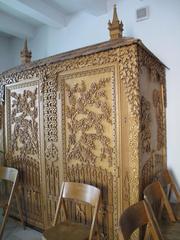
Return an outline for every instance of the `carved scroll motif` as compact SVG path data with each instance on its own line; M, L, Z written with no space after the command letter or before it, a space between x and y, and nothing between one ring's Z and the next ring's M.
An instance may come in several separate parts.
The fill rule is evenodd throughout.
M68 104L66 108L67 128L69 132L66 154L66 158L68 162L72 160L78 160L83 163L87 162L94 165L98 159L101 161L108 161L110 167L112 164L112 152L113 150L110 144L111 140L105 135L104 130L104 121L112 125L111 114L111 110L106 101L107 97L104 88L110 80L109 78L105 78L96 83L96 82L91 83L90 87L88 89L84 81L82 81L81 84L76 83L72 88L67 83L65 87L68 98ZM100 152L97 156L97 144L100 149Z
M141 99L141 139L142 149L142 153L149 153L151 150L151 134L150 123L151 123L150 102L146 100L144 96L142 96Z
M12 92L11 95L12 100L12 104L11 109L12 107L11 118L11 123L13 126L11 145L12 149L12 153L16 152L20 152L21 155L25 156L30 154L31 155L38 154L38 126L37 119L38 111L36 106L37 94L37 87L34 92L33 92L29 90L25 90L24 89L23 94L17 94L16 92Z
M51 74L53 75L47 78L47 81L44 81L44 115L45 117L44 116L45 123L44 121L45 133L45 137L47 142L57 142L58 138L57 129L57 82L56 75Z
M161 93L159 90L155 89L154 88L153 95L153 104L156 110L156 114L157 130L157 150L160 150L164 145L164 133L163 116L163 107Z

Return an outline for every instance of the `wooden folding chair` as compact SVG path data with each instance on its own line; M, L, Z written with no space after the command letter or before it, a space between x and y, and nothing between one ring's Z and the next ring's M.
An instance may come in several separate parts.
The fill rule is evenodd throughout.
M165 169L161 174L159 180L166 193L167 196L172 208L177 220L180 220L180 194L176 187L175 183L173 179L168 170L169 169ZM176 202L171 202L171 198L172 194L174 194Z
M163 238L159 229L158 225L153 216L153 214L149 208L148 210L148 208L145 201L141 201L127 208L123 213L120 218L119 225L119 232L118 230L119 236L119 240L129 240L134 232L136 230L144 226L146 227L145 236L144 234L144 239L149 239L149 237L153 237L150 239L157 240L163 240Z
M86 184L71 182L63 182L61 190L59 200L58 202L54 220L53 227L45 231L43 235L47 240L91 240L95 234L95 230L96 218L99 204L100 194L100 190L93 186ZM67 201L73 202L76 204L83 204L88 205L92 207L90 216L92 216L91 224L84 224L80 223L72 222L68 214ZM61 222L57 224L60 213L61 207L63 207L65 216L65 221ZM84 210L79 209L80 214Z
M17 186L18 182L18 170L13 168L7 167L0 167L0 184L11 182L11 186L10 187L8 183L8 189L10 189L8 193L8 194L3 193L3 195L1 192L0 199L0 208L3 208L3 216L2 223L0 227L0 239L2 239L3 234L6 222L7 222L8 217L13 197L15 197L17 205L18 211L19 211L20 219L23 225L24 225L23 216L20 204L18 190Z
M176 240L180 239L180 223L175 221L177 220L176 219L172 209L170 205L166 195L159 181L156 181L146 187L144 191L144 197L148 207L152 209L159 225L160 226L160 230L165 240Z

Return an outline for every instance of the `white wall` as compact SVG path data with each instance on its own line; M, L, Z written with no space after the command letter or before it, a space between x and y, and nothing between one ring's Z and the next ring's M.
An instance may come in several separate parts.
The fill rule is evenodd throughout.
M13 66L13 63L11 57L11 46L12 48L11 42L11 38L0 36L0 72Z
M168 166L172 171L174 175L179 186L180 186L180 149L179 145L180 137L180 71L180 63L179 59L180 53L180 30L179 26L180 22L180 0L146 0L142 1L138 0L122 0L120 6L122 13L122 18L124 23L127 30L127 35L142 39L145 45L159 57L170 69L166 72L167 78L167 139L168 161ZM135 13L135 9L142 6L150 6L150 18L142 22L136 22L134 17Z
M168 144L168 165L172 170L180 186L180 149L179 145L180 127L180 108L179 104L180 100L180 63L179 59L180 53L180 30L179 26L180 22L180 0L108 0L108 13L99 17L92 16L84 12L72 17L68 24L65 28L59 30L45 27L43 27L38 31L33 39L29 41L29 45L32 51L33 59L38 59L73 49L79 48L88 45L107 40L109 39L107 27L107 22L112 16L112 7L115 2L117 3L119 15L122 19L124 24L124 35L140 38L148 48L152 51L171 69L167 71L167 95L168 99L167 116L167 126L168 132L167 136ZM135 17L135 9L144 6L150 6L150 19L140 22L136 22ZM12 65L16 65L19 64L19 52L23 45L22 40L12 40Z

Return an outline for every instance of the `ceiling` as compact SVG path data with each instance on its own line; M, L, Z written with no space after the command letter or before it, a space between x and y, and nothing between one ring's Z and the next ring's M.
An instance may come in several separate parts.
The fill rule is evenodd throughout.
M0 36L11 37L26 38L24 37L32 38L35 34L36 30L40 27L44 25L49 26L55 28L62 28L66 26L75 14L77 14L82 11L88 12L90 14L97 16L104 14L107 10L107 0L0 0Z

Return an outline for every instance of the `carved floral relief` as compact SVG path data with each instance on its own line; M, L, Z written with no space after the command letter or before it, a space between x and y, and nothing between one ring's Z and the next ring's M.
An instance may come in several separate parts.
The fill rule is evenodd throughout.
M107 98L106 92L104 88L110 80L109 78L105 78L98 81L93 81L88 89L85 82L78 83L71 87L66 83L65 87L68 101L66 108L67 129L69 133L66 153L66 157L67 161L78 160L83 163L89 163L94 165L98 159L101 161L107 161L111 167L112 163L112 154L111 139L105 135L104 128L104 122L107 122L108 124L112 124L112 119L111 117L112 113L111 109L106 102ZM97 155L97 145L100 150Z
M37 119L38 111L36 106L37 94L37 87L34 91L26 90L25 89L21 95L21 93L11 92L12 103L11 106L12 109L11 113L12 135L12 141L11 139L12 147L12 153L17 152L18 152L22 155L29 155L27 154L33 155L38 154L38 126Z
M21 201L24 215L28 220L28 224L34 224L42 229L43 225L43 215L42 196L41 175L40 168L41 170L39 143L40 145L39 134L39 102L38 81L33 79L33 81L10 85L7 87L6 102L5 101L7 113L6 117L7 119L6 131L7 137L6 165L14 167L19 170L19 182L22 190L21 195ZM13 215L18 216L16 212L16 208L13 207Z
M163 106L161 94L161 91L160 91L156 89L154 89L153 94L153 104L156 110L156 114L157 130L157 150L160 150L164 145L164 134L163 111Z

